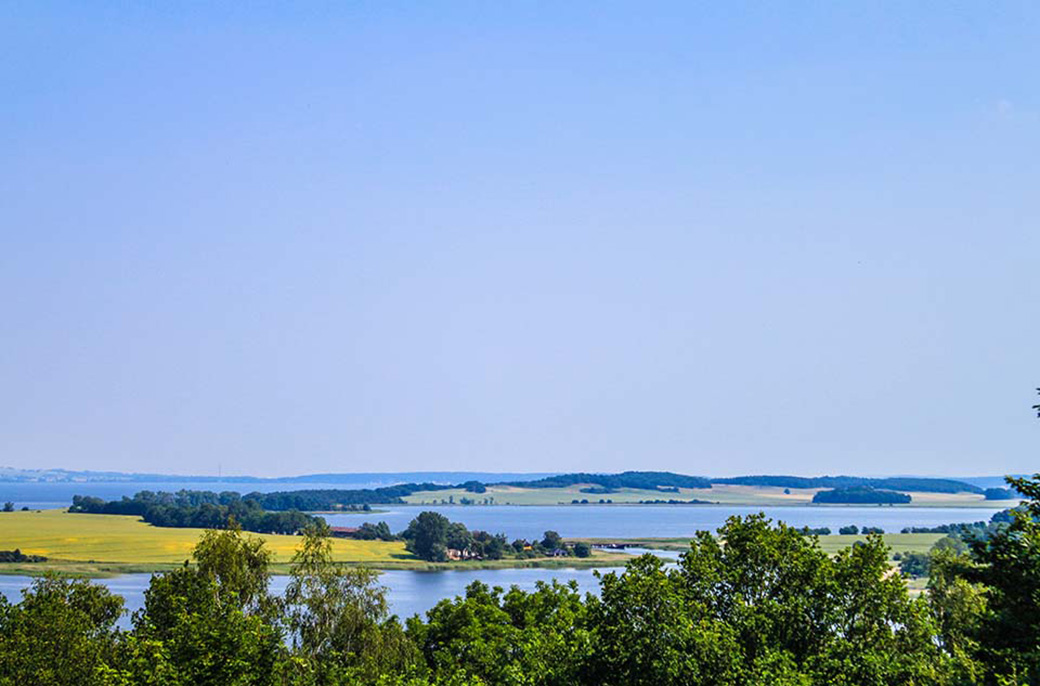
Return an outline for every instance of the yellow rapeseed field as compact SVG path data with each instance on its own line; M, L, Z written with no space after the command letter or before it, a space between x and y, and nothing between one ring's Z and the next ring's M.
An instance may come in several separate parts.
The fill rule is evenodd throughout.
M190 557L191 550L202 533L201 529L154 527L133 516L71 514L61 510L0 512L0 550L20 549L25 554L43 555L54 560L149 564L182 562ZM373 563L414 559L401 542L365 541L333 539L334 555L337 561ZM274 555L274 562L287 562L301 542L301 537L281 535L249 534L262 537Z

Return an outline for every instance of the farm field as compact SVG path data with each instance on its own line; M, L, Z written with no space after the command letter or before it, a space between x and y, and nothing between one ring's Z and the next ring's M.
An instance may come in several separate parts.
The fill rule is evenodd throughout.
M631 504L646 500L700 500L729 505L768 506L797 505L811 505L814 494L823 489L786 489L778 487L717 484L709 489L679 489L679 493L642 489L619 489L611 493L584 493L580 490L589 484L577 484L566 488L525 488L506 486L488 486L485 493L473 493L461 488L435 491L420 491L404 498L410 504L439 504L443 501L461 503L465 498L479 504L491 499L489 504L504 505L563 505L586 499L592 504L609 498L614 504ZM942 493L909 492L912 498L910 506L959 507L1014 507L1019 501L986 501L981 494L963 492L954 494Z
M0 573L41 573L48 570L91 576L115 573L156 571L176 567L188 558L203 529L154 527L133 516L74 514L59 510L0 512L0 550L20 549L23 554L47 556L48 562L31 564L0 564ZM403 542L368 541L333 539L333 554L336 561L385 569L404 569L427 570L453 568L560 567L599 566L621 564L630 557L619 553L596 551L592 557L581 560L570 558L564 560L540 559L442 563L427 563L406 551ZM288 571L288 563L301 541L301 537L250 533L263 539L273 554L273 572L282 573Z

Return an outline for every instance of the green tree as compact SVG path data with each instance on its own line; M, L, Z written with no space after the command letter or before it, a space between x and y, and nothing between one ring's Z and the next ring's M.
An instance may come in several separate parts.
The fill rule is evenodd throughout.
M223 602L225 597L215 581L193 568L186 567L176 571L155 575L145 594L145 608L135 614L133 640L123 653L122 672L131 683L145 682L147 676L160 672L168 682L197 685L252 684L272 684L272 672L283 650L281 631L259 615L247 615L233 602Z
M290 629L294 650L300 659L298 669L314 674L320 683L329 683L345 672L358 679L373 679L383 673L407 671L415 667L417 654L395 618L389 618L385 587L377 585L378 572L366 568L340 566L334 563L328 527L321 523L306 529L301 547L294 556L284 602L286 620Z
M965 638L975 646L976 654L986 667L988 680L994 683L1010 680L1014 683L1040 683L1040 473L1031 478L1007 478L1008 483L1026 498L1023 508L1011 511L1011 523L987 537L971 542L971 561L947 566L947 572L982 589L985 605L980 620L971 624L976 629ZM951 583L946 574L942 582Z
M745 684L808 683L887 684L942 683L950 672L948 661L933 641L935 631L925 601L909 599L902 577L890 574L887 551L879 535L870 535L864 544L845 549L833 559L820 550L816 539L783 524L773 526L761 515L730 519L716 537L700 531L674 571L655 558L643 555L620 575L613 573L603 576L601 600L592 602L590 613L595 629L592 672L602 684Z
M134 630L120 650L119 669L114 671L112 679L123 678L129 683L150 683L222 686L226 684L272 685L276 666L284 654L283 633L277 622L275 605L268 596L268 563L270 555L259 537L244 536L238 527L225 530L204 532L192 553L198 565L154 575L146 592L144 608L134 615Z
M196 545L192 554L201 575L213 581L221 596L221 601L248 612L256 612L268 602L269 568L271 554L262 538L243 534L242 529L232 518L227 529L205 531Z
M473 536L463 523L451 522L448 527L445 544L447 548L463 551L468 550L473 546L474 540Z
M503 596L502 588L491 588L480 582L473 582L466 590L465 597L443 600L427 613L428 621L424 623L416 617L408 621L408 634L419 647L437 683L493 684L500 685L542 684L548 686L567 686L583 683L582 670L590 648L589 633L585 625L585 606L575 584L569 585L539 583L533 593L525 593L515 587Z
M555 531L550 530L544 532L541 544L544 549L549 552L563 547L563 542L561 536Z
M422 559L430 561L441 561L446 559L446 551L451 523L446 517L438 513L430 511L424 511L411 521L407 529L402 534L406 541L406 548Z
M18 605L12 606L0 595L0 685L44 684L56 686L88 686L101 683L99 674L113 657L118 635L114 625L122 613L122 599L113 595L105 588L85 581L61 579L54 576L44 576L33 581Z

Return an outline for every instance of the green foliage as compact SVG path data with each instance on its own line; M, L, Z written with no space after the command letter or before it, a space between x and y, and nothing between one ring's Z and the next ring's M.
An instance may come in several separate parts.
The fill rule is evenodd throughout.
M261 538L243 535L240 527L232 520L227 530L211 530L204 532L193 552L193 557L198 566L198 573L213 582L221 595L221 601L244 611L256 611L266 602L269 580L268 566L272 557Z
M21 550L17 548L13 550L0 550L0 563L37 563L47 561L47 557L36 555L27 555L22 553Z
M984 590L985 610L978 621L970 624L976 630L966 636L976 647L976 654L986 667L988 679L994 683L1009 679L1017 683L1040 683L1040 520L1040 473L1029 479L1008 478L1008 483L1027 499L1024 509L1013 510L1010 524L987 538L970 542L971 564L950 565L946 573Z
M909 552L902 555L899 561L899 568L901 573L905 576L912 578L919 578L929 576L931 557L928 553Z
M402 534L406 541L406 548L422 559L430 561L442 561L446 559L447 552L449 531L451 524L447 517L436 512L424 511L412 520L408 527Z
M853 486L855 487L839 488L817 492L813 497L812 503L825 504L905 504L911 502L911 495L892 491L876 489L870 486Z
M256 498L251 496L243 499L238 493L181 490L176 493L141 491L133 497L107 502L99 498L75 495L69 511L75 513L129 515L139 516L145 521L156 526L182 528L226 528L234 520L243 529L260 533L294 534L318 519L297 510L266 512Z
M220 686L226 684L271 684L271 674L283 650L282 633L263 616L243 612L235 595L222 589L216 579L194 568L186 568L155 576L145 594L145 608L134 615L134 640L125 645L120 673L130 683L140 683L160 676L170 683Z
M375 524L369 522L365 522L359 527L357 532L354 537L361 540L376 540L391 541L399 539L391 531L388 525L385 521L381 521Z
M504 485L528 488L553 488L566 487L578 484L593 484L605 489L617 490L621 488L644 489L654 490L660 487L692 488L705 489L711 488L711 481L703 477L690 476L666 472L651 472L628 471L617 474L601 474L579 473L562 474L532 481L509 482Z
M667 570L659 559L644 555L620 575L612 573L603 577L601 601L591 601L590 613L595 629L592 669L601 684L725 683L730 684L814 683L887 684L934 682L945 674L948 665L931 640L931 625L923 603L910 600L900 577L888 575L887 552L879 536L870 536L864 545L847 549L832 560L798 530L782 525L774 527L761 515L730 519L719 533L722 540L700 532L676 570Z
M112 595L104 588L85 581L61 579L53 576L45 576L35 580L19 604L12 606L0 595L0 684L9 685L47 684L57 686L88 686L101 683L96 673L114 658L118 635L114 625L122 613L122 599Z
M534 593L525 593L514 588L503 596L501 588L490 588L478 581L467 587L466 597L442 601L428 613L425 624L416 617L408 622L408 635L419 648L437 683L474 683L507 685L538 684L566 686L585 682L579 677L590 647L588 630L585 626L585 607L575 584L568 585L539 583Z
M544 549L548 551L552 551L564 547L562 539L556 531L549 530L544 532L541 544Z
M291 579L285 593L284 614L296 653L302 658L305 671L319 678L318 683L328 683L345 670L359 678L363 675L372 678L388 671L407 670L415 661L417 655L395 619L387 620L388 610L385 588L377 585L378 572L369 569L342 567L333 562L327 526L315 526L306 531L302 546L292 561Z
M929 556L909 553L899 559L906 574L929 574L929 593L912 599L901 574L893 574L881 536L872 533L832 557L820 549L817 537L757 515L731 518L715 535L700 531L676 566L649 555L634 559L623 572L600 576L600 596L580 595L576 585L539 584L533 593L471 584L464 597L442 601L422 619L413 616L404 627L388 613L386 593L374 571L334 564L325 522L316 522L301 540L284 600L268 593L268 554L262 543L235 526L203 535L185 567L154 576L129 633L115 630L122 601L89 582L41 578L16 606L0 599L0 686L31 684L130 686L312 686L529 685L619 686L825 684L855 686L1040 683L1040 476L1011 482L1029 501L967 545L961 530L937 542ZM408 528L411 549L437 555L457 545L490 557L496 554L537 555L563 543L552 530L532 544L473 531L432 512L420 514ZM575 556L592 554L587 543L573 545Z

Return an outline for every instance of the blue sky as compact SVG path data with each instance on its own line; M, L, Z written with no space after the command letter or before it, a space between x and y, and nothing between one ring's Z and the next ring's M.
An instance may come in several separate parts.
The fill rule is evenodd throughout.
M1040 9L1033 3L202 3L97 3L4 3L0 17L0 465L42 467L271 475L324 471L661 469L717 475L748 473L970 474L1036 470L1040 424L1029 411L1040 376L1036 350L1040 334Z

